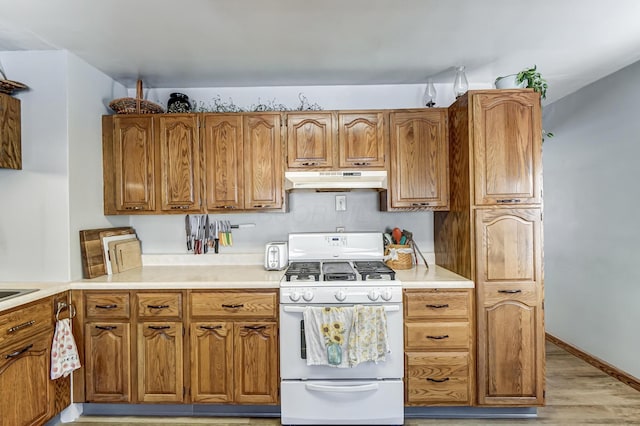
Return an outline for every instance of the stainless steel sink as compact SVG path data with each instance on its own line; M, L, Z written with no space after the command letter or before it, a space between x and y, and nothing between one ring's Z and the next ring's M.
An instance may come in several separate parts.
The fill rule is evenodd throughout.
M8 299L37 291L38 289L1 289L0 292L0 301L3 301Z

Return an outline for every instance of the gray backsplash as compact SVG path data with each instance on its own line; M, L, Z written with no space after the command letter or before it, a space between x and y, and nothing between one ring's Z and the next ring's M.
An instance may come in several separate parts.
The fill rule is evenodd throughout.
M209 214L212 220L229 220L232 224L253 223L254 227L233 230L233 247L220 247L220 253L262 252L267 241L282 241L287 239L288 233L295 232L334 232L337 227L344 227L347 232L364 231L374 231L381 232L389 228L397 227L411 231L422 252L433 252L433 212L379 212L378 192L370 190L356 190L351 192L333 193L306 191L295 191L289 194L289 213L257 213ZM142 242L143 254L173 254L186 253L184 223L184 215L159 215L155 216L131 216L131 223ZM335 195L346 195L347 211L335 211Z

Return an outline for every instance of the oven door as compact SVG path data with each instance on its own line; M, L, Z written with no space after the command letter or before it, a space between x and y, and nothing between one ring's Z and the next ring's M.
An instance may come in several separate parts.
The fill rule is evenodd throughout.
M387 330L389 342L390 352L386 357L386 361L378 363L366 362L351 368L338 368L330 366L307 365L303 318L304 306L280 304L280 372L282 380L321 379L352 379L403 378L404 372L402 303L384 305L387 316ZM324 304L321 306L346 306L338 305Z

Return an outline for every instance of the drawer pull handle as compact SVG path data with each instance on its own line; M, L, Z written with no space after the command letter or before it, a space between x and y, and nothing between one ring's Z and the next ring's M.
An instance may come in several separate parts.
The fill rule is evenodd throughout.
M117 329L117 326L104 326L96 325L95 327L96 329L105 330L112 330Z
M221 306L224 308L235 309L244 307L244 304L222 304Z
M245 329L252 330L261 330L267 328L267 326L263 326L265 325L261 326L246 326L242 327Z
M168 305L147 305L147 308L152 309L165 309L171 307Z
M498 290L498 293L515 294L520 293L523 291L519 289L512 289L510 290Z
M412 203L412 206L415 207L425 206L429 206L431 204L428 202L424 202L420 203Z
M439 309L444 308L448 308L449 306L449 304L426 304L425 306L428 308Z
M498 199L497 202L500 203L518 203L522 200L518 199Z
M33 346L33 344L31 344L21 349L16 351L9 354L5 355L5 359L9 359L17 357L31 349Z
M447 377L442 379L427 378L426 380L429 381L438 383L442 383L451 380Z
M371 164L368 162L354 162L353 165L356 166L368 166Z
M449 335L441 335L435 336L428 335L426 336L428 339L432 339L439 340L449 338Z
M103 309L108 310L115 309L119 306L116 304L111 304L109 305L96 305L94 306L98 309Z
M183 205L181 206L172 206L169 208L174 209L179 209L186 210L190 208L191 207L187 205Z
M29 327L35 324L36 322L35 320L31 320L26 322L15 326L8 329L7 333L13 333L27 327Z
M320 164L317 162L305 162L301 164L304 166L317 166Z
M170 329L171 327L167 325L168 326L151 326L151 325L147 328L154 330L163 330Z
M212 330L221 329L222 327L222 325L210 326L204 325L199 326L199 328L206 330Z

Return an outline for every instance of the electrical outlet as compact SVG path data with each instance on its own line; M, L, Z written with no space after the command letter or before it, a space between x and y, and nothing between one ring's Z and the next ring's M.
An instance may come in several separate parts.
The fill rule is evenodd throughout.
M347 210L346 201L346 195L336 195L335 198L335 205L336 211L345 211Z

